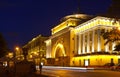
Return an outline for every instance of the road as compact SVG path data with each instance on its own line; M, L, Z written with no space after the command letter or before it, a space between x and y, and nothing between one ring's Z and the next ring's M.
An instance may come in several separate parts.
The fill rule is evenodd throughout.
M44 74L48 75L52 77L120 77L120 72L118 71L103 70L99 70L89 69L90 70L86 69L72 69L64 68L60 68L54 67L56 68L51 67L47 68L49 67L43 67L42 74Z

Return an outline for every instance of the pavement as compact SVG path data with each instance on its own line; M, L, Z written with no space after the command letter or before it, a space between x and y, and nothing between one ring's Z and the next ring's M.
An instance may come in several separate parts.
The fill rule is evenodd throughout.
M38 74L29 74L19 75L7 74L3 74L1 75L0 73L0 77L49 77L51 76L44 75L40 74L42 75Z
M11 71L11 72L4 71L0 71L0 77L50 77L50 76L42 74L40 74L40 72L31 73L27 73L15 74L15 73Z
M30 73L21 75L16 75L12 72L10 73L6 72L0 73L0 77L53 77L55 76L49 75L43 72L41 74L40 71L38 71L34 73ZM110 68L98 67L67 67L53 66L43 66L43 69L49 69L47 68L58 69L62 69L75 70L110 70Z

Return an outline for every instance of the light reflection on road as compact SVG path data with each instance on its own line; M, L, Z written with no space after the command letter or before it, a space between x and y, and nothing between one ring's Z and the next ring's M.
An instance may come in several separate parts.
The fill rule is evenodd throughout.
M72 75L73 72L84 72L93 71L93 68L91 68L88 70L85 68L69 67L60 67L48 66L44 66L43 69L44 69L42 74L45 74L50 76L51 77L73 77L73 73ZM74 77L80 77L80 75L75 75ZM81 76L84 77L86 76ZM66 70L67 70L67 71L66 72ZM69 72L69 73L68 74L68 72ZM70 73L70 72L71 72L71 73Z
M63 67L65 68L59 67L61 68L57 67L58 68L54 67L50 68L51 67L43 67L42 75L43 74L45 74L50 76L51 77L119 77L120 76L120 72L117 72L105 70L100 70L88 69L90 70L86 69L82 69L84 68L80 69L76 69L72 68L74 69Z

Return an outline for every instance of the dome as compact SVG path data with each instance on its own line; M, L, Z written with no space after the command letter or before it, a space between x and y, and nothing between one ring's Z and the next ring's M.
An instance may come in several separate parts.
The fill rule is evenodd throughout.
M64 21L70 18L78 19L82 20L87 19L91 17L91 15L81 14L75 14L71 15L68 15L62 18L61 21Z

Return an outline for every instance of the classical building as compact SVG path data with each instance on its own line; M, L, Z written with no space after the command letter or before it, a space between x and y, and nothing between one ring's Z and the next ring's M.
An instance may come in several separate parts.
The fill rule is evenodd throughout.
M41 35L38 35L38 36L34 38L25 45L24 44L23 48L26 48L28 53L27 58L29 61L33 61L37 64L35 65L39 65L41 63L45 64L46 60L45 56L46 58L46 46L44 41L49 38Z
M46 43L46 47L47 47L46 51L47 65L67 66L102 66L107 63L116 63L114 64L120 63L120 55L114 51L114 47L116 44L116 42L110 43L109 43L106 45L103 44L106 42L101 35L101 32L104 31L110 31L111 29L119 27L120 25L119 21L115 21L117 22L113 24L114 20L114 18L111 18L99 16L93 16L82 14L72 14L74 15L69 15L63 18L62 19L60 24L51 29L51 36L45 41Z

